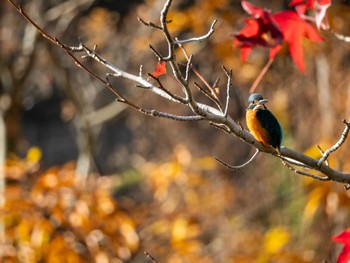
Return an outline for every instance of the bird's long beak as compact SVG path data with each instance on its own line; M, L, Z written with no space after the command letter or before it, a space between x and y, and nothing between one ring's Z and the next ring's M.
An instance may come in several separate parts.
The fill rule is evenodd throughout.
M262 105L268 102L268 100L267 99L263 99L259 101L255 104L259 105Z

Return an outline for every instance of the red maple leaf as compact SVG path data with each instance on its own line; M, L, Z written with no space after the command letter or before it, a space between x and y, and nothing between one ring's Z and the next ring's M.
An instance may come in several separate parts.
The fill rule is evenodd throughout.
M234 46L240 45L242 56L244 62L252 49L257 46L267 47L270 48L270 58L273 58L277 54L281 47L282 42L286 42L289 46L290 53L293 60L302 72L304 72L304 56L302 42L303 37L316 42L322 40L317 31L307 22L303 19L294 11L283 11L275 14L271 14L270 11L262 9L253 5L246 1L242 1L242 7L250 14L254 16L245 20L246 26L236 36Z
M280 28L283 33L284 41L289 44L289 49L292 59L302 72L304 72L304 54L302 45L302 41L303 37L307 38L311 41L316 42L322 41L322 39L314 27L301 18L296 12L292 11L283 11L274 15L273 17L278 24Z
M332 240L338 243L344 244L343 250L341 252L338 257L337 262L338 263L348 263L350 260L350 229L346 229L346 230L339 234L340 235L334 236L333 235Z
M298 14L302 16L305 14L308 9L314 10L316 11L315 18L315 23L318 29L322 28L323 29L328 29L329 27L328 19L326 15L326 14L327 9L331 6L331 0L292 0L289 5L293 7L294 7Z
M157 63L156 68L156 70L151 74L155 77L157 77L167 73L166 68L166 62L164 61L160 62L162 63L159 62Z
M235 35L234 46L240 46L242 55L242 60L245 61L252 49L257 46L272 48L282 44L283 40L283 35L278 26L272 17L269 10L264 10L251 4L247 1L242 1L242 6L247 13L252 15L255 18L248 18L244 21L246 25L239 33Z

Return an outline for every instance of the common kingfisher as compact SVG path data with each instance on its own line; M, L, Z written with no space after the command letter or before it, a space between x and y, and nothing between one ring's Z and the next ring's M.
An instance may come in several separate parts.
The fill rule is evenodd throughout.
M246 111L246 122L249 130L255 138L257 140L261 142L266 148L271 146L276 149L277 152L280 156L280 148L282 140L282 129L280 124L274 115L269 111L265 105L268 101L267 99L263 99L262 94L254 93L249 96L248 101L249 106Z

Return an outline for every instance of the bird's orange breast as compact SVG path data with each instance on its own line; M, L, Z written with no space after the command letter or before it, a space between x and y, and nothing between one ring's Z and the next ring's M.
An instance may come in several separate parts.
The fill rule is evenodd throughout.
M269 147L270 145L270 139L267 130L263 128L256 116L256 111L252 110L253 109L248 109L246 113L246 120L247 126L249 130L255 138L257 140L261 142L265 147Z

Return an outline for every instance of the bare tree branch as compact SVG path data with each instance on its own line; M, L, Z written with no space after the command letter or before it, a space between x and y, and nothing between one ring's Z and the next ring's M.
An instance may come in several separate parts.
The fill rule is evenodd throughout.
M328 177L322 177L314 174L299 170L293 167L286 162L281 159L283 164L290 170L295 173L298 174L313 178L314 179L320 180L323 181L328 181L331 179Z
M319 167L324 161L326 161L330 154L338 149L345 141L349 133L350 127L350 123L345 120L343 120L343 122L346 126L340 138L337 143L332 146L332 147L325 151L325 152L321 158L319 159L318 163Z
M204 35L200 37L196 37L182 40L178 40L178 39L174 41L174 44L183 44L192 42L196 42L208 39L214 32L214 27L217 21L216 18L212 23L210 28L207 34Z
M248 131L244 130L242 126L227 115L229 104L229 94L232 75L231 71L225 69L227 80L227 93L225 107L223 111L218 100L215 107L196 101L191 90L189 80L189 69L191 65L192 58L187 57L187 65L185 75L181 71L175 56L175 48L182 45L182 42L172 37L168 29L168 23L167 16L172 0L167 0L164 5L160 17L160 26L154 26L148 23L142 23L158 29L162 31L165 38L168 50L167 55L163 56L155 50L157 57L162 61L167 61L172 70L172 75L177 81L183 94L179 96L165 88L163 84L156 78L151 78L157 82L158 87L142 76L142 69L139 70L138 75L131 74L117 67L96 53L96 47L90 49L81 43L79 46L66 46L39 27L20 7L14 4L12 0L8 0L17 11L47 39L64 50L73 60L76 65L84 71L102 83L116 96L117 100L145 114L152 116L168 118L175 120L185 121L204 120L216 127L236 136L246 143L256 148L256 152L252 158L246 163L250 163L254 159L258 152L262 152L270 154L282 159L282 161L286 167L295 173L314 178L315 179L325 181L330 180L350 184L350 174L341 172L333 169L323 162L328 158L328 156L342 145L346 138L350 128L350 124L345 121L346 127L341 138L334 146L326 151L321 159L317 160L304 154L282 146L280 151L281 155L277 155L275 149L265 147L252 136ZM195 114L188 116L181 116L159 111L152 109L145 109L137 105L125 97L106 80L100 77L86 67L74 56L73 52L84 52L85 56L93 59L104 66L107 69L112 71L111 75L124 78L138 84L136 87L145 89L171 102L177 103L190 109ZM296 165L300 167L310 169L325 176L320 176L298 170L290 165ZM206 93L215 103L215 90L213 94ZM226 164L218 159L218 161L229 167L235 167ZM213 93L211 86L209 90Z
M223 161L217 158L215 158L218 162L222 164L228 168L232 170L237 170L241 169L245 167L253 161L260 151L258 150L260 149L256 149L256 151L252 157L246 162L241 165L237 165L237 166L230 165Z

